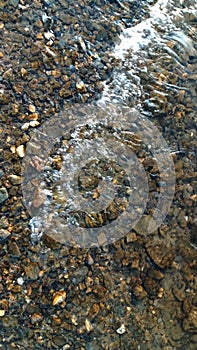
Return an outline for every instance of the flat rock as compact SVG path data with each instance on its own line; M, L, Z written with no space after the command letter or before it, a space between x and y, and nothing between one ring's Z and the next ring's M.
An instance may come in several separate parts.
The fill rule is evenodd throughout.
M159 267L163 269L164 268L170 267L173 261L175 256L175 252L173 250L171 246L160 243L162 242L153 241L152 243L150 242L149 241L146 245L146 249L148 254L155 264Z
M19 3L19 0L10 0L10 5L14 6L12 7L17 7Z
M0 243L4 243L11 234L8 230L4 229L0 229Z
M4 229L8 228L9 224L8 220L6 216L2 216L0 219L0 229Z
M9 196L8 195L7 189L5 187L1 187L0 190L0 204L4 202L4 201L8 199Z
M139 235L144 236L145 236L149 234L148 229L149 224L152 218L150 215L149 215L142 217L139 221L134 228L134 231L138 233Z

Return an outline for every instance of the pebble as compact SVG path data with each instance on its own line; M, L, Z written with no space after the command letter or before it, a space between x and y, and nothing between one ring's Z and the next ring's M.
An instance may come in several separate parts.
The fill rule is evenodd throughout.
M25 269L26 276L30 279L32 280L36 280L39 276L40 268L39 270L38 264L34 262L30 262L24 269Z
M59 335L58 335L54 337L53 340L54 344L59 347L62 347L67 341L66 337Z
M37 125L41 125L39 124L41 123L36 120L31 120L29 123L30 126L33 127L33 128L39 126Z
M18 244L15 242L11 242L9 245L9 251L12 255L16 257L20 257L21 255L21 254Z
M7 200L9 196L6 188L5 187L1 187L0 190L0 204Z
M34 128L40 125L40 123L36 120L32 120L29 122L27 122L22 125L21 129L23 130L27 130L30 128L28 127L33 127Z
M44 36L47 40L54 39L55 37L53 33L49 31L50 32L46 32L45 31Z
M38 113L33 113L29 115L27 119L30 120L34 120L34 121L38 119L39 115Z
M126 236L126 240L128 244L137 240L136 233L131 231L132 232L129 232Z
M121 335L125 333L126 331L125 325L123 323L116 331L117 333Z
M156 296L156 295L158 296L159 291L160 287L159 289L159 283L156 281L150 278L146 277L144 280L144 287L147 293L151 296Z
M21 69L21 73L22 77L26 77L28 75L28 71L22 67Z
M59 304L65 301L67 295L66 291L58 291L54 293L53 296L53 304L54 306Z
M17 278L17 282L21 287L24 283L24 279L22 277L18 277L20 278Z
M147 295L147 293L144 289L142 285L137 285L133 287L132 290L133 293L135 297L139 300L140 300L144 299Z
M5 314L5 310L0 310L0 317L3 317Z
M87 257L87 264L91 266L92 264L93 266L94 260L91 255L92 254L88 254Z
M16 153L16 147L14 145L10 147L11 152L14 154Z
M170 245L166 245L166 242L153 240L151 241L149 241L146 245L146 249L148 254L157 266L161 268L166 268L172 265L173 262L175 257L175 253L173 249Z
M22 182L21 177L22 176L18 176L16 175L12 174L8 176L8 180L10 181L12 185L17 185L21 184L21 180Z
M36 109L37 108L33 105L29 105L29 110L31 113L35 113Z
M39 322L43 319L43 316L41 314L35 313L31 315L31 323L34 324L38 323Z
M87 91L86 90L85 84L81 81L77 83L76 82L76 87L78 91L83 92Z
M85 319L85 325L87 332L91 332L89 331L93 330L93 326L89 320L87 319Z
M24 145L21 145L16 148L16 152L20 158L23 158L25 155L25 149Z
M9 222L7 218L5 217L7 216L3 216L1 217L0 218L0 229L3 228L3 229L8 228L9 224Z
M23 130L28 130L28 129L30 125L30 123L28 122L26 123L24 123L21 128Z
M151 220L151 216L149 215L145 215L147 216L142 217L135 227L134 226L134 231L136 231L139 235L143 235L143 236L148 234L148 226Z
M14 69L10 68L4 72L3 77L4 79L9 80L13 78L13 70Z
M4 229L0 229L0 243L4 243L8 238L11 234L8 230Z

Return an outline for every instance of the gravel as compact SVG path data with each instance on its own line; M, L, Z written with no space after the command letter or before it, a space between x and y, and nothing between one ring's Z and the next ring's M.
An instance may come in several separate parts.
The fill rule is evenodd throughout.
M196 105L196 13L192 0L178 5L175 0L168 2L168 11L175 19L174 26L156 23L155 27L163 41L153 41L148 48L142 45L138 58L131 49L123 62L114 55L114 47L120 42L119 35L124 29L132 27L149 18L150 11L156 1L126 1L91 0L72 2L68 0L51 1L47 0L23 1L0 1L0 35L1 39L0 58L0 227L0 348L7 350L18 348L22 349L75 349L80 350L107 349L195 350L197 342L197 329L196 228L196 126L195 121ZM71 247L59 243L49 236L40 234L34 242L31 238L30 216L24 205L21 187L21 164L25 156L26 146L36 128L54 115L76 103L80 105L100 99L104 91L124 105L137 106L162 132L170 147L176 170L176 189L173 202L165 222L152 234L147 234L147 226L152 213L152 208L163 185L158 176L158 168L149 156L144 158L144 149L137 152L146 170L151 190L144 218L123 238L109 245L90 249ZM61 160L55 156L57 170L61 165ZM34 166L42 168L40 160L36 158ZM100 235L101 245L105 238L105 232ZM32 154L36 153L36 145L32 145ZM70 140L70 135L65 135L64 142ZM174 13L176 7L182 10ZM147 30L143 35L148 38Z

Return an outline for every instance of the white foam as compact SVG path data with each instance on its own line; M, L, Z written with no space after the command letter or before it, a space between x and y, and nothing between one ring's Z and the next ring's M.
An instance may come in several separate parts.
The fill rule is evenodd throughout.
M116 45L114 52L115 57L120 59L124 59L126 53L130 48L134 53L140 50L142 46L146 46L150 43L152 39L158 36L157 32L154 27L156 22L161 22L165 23L167 18L168 7L171 1L165 0L159 0L151 9L149 18L146 19L133 27L125 29L120 36L120 40L121 40L120 44ZM144 32L149 30L149 35L145 38Z

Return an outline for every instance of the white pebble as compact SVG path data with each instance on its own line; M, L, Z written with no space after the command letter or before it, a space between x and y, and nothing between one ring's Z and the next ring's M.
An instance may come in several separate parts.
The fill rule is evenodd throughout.
M32 127L35 127L41 124L36 120L31 120L33 121L30 121L29 125Z
M17 147L16 150L17 153L19 157L23 158L25 155L25 150L24 145L21 145Z
M28 130L29 126L29 122L27 122L23 124L21 128L23 130Z
M0 317L3 317L5 314L5 310L0 310Z
M53 39L55 38L54 34L51 32L49 31L44 33L44 37L48 40Z
M126 332L125 325L123 324L115 331L119 334L124 334Z
M20 278L17 278L17 282L21 287L24 283L24 279L22 277L18 277Z

